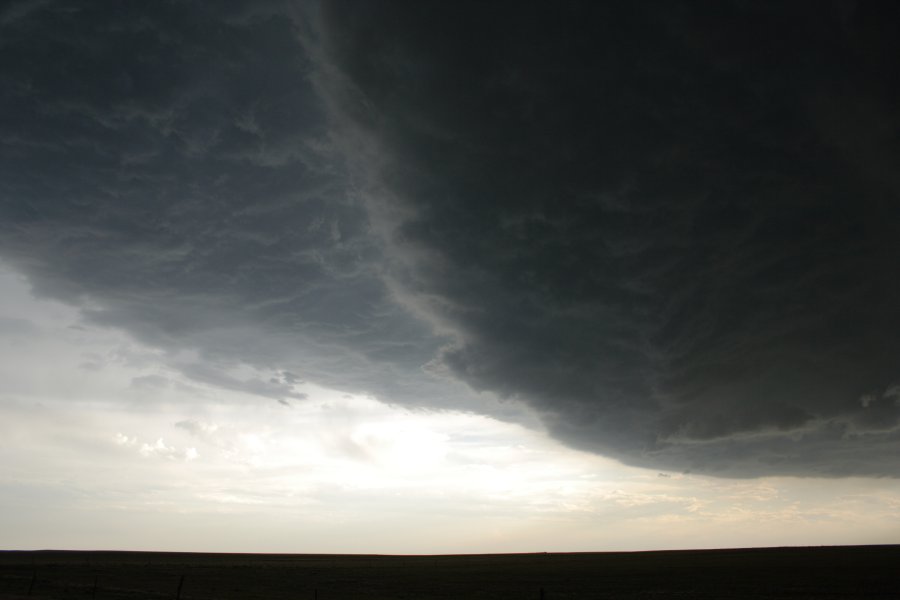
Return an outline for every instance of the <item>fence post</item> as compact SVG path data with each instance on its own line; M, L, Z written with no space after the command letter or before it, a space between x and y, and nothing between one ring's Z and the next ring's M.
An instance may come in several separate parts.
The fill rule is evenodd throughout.
M33 589L36 583L36 571L33 571L32 579L31 580L29 586L28 592L27 596L31 596L32 594Z
M91 595L91 600L95 600L96 596L97 588L98 577L95 573Z
M181 575L178 586L176 594L176 600L180 600L180 597L185 576Z

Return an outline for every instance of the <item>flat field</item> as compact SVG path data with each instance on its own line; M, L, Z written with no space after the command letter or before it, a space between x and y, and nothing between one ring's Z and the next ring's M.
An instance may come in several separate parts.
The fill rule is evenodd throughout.
M118 552L0 551L0 599L134 600L138 599L225 600L276 599L321 600L481 599L512 600L715 598L775 599L900 598L900 546L855 546L616 553L570 553L428 556L219 554Z

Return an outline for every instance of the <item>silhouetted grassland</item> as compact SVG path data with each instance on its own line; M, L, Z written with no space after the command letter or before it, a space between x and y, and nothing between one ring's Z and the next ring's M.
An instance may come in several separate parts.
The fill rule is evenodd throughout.
M0 599L30 598L37 600L49 598L95 600L175 599L182 575L181 600L225 600L276 599L319 600L484 599L541 600L542 589L544 600L587 599L728 598L775 599L900 598L900 546L859 546L616 553L572 553L426 556L197 554L120 552L0 552Z

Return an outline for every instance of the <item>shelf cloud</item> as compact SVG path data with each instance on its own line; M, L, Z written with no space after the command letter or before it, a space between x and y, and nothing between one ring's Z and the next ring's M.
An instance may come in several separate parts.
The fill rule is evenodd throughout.
M891 27L900 9L881 3L608 2L600 3L339 2L124 6L22 2L0 14L0 143L0 257L28 276L36 293L79 305L88 320L126 331L162 352L189 379L292 403L305 401L292 387L299 378L413 407L487 412L507 419L524 419L514 406L526 405L553 436L571 446L650 468L727 476L898 476L900 431L900 182L898 49ZM237 364L279 373L269 380L235 376Z

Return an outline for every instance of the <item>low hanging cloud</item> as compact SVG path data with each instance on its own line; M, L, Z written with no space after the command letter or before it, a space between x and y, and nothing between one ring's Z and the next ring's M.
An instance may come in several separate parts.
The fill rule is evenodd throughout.
M30 278L36 293L79 305L91 322L123 329L164 352L168 364L193 380L289 402L304 401L294 385L303 380L417 407L474 410L521 419L514 403L492 402L493 396L518 400L537 412L551 434L570 445L648 467L725 475L900 475L898 385L900 179L897 175L897 43L889 30L896 8L856 3L770 5L723 2L713 10L696 3L382 3L337 1L324 3L153 4L104 9L91 3L23 2L0 14L0 107L8 118L0 133L0 257ZM234 378L238 364L283 376Z
M900 177L885 165L897 163L896 41L883 26L892 17L873 5L761 4L634 3L449 5L435 2L386 6L340 1L326 4L321 14L322 85L377 220L389 245L389 277L408 306L454 338L438 359L446 371L478 388L525 400L541 412L552 434L571 444L640 464L740 476L765 473L897 475L898 406L891 392L900 377L896 348L900 327L900 290L895 266L900 258Z
M110 9L90 3L46 3L25 3L6 12L0 44L0 102L7 119L3 129L0 189L0 257L28 276L37 294L80 305L85 318L96 324L125 329L145 343L165 350L167 363L193 379L287 401L303 399L292 387L303 378L347 390L372 392L401 402L424 396L439 405L454 397L472 397L463 390L435 384L418 369L439 346L426 327L393 303L380 275L380 250L369 232L368 215L353 195L318 98L310 82L311 64L302 46L296 20L282 3L238 3L210 8L166 3ZM240 380L230 374L241 365L292 373L282 381Z

